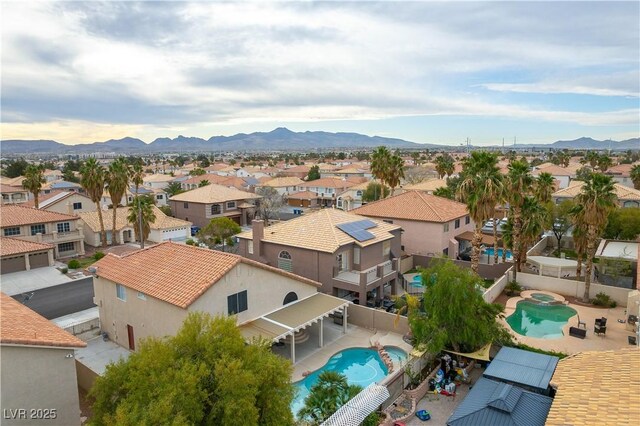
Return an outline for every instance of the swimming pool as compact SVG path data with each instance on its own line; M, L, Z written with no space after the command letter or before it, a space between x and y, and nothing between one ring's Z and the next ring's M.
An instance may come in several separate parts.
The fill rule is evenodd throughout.
M542 293L531 293L530 297L541 302L552 302L556 300L556 298L550 295Z
M364 348L350 348L337 353L330 358L325 365L294 384L296 391L296 395L291 405L291 409L295 416L304 404L304 400L309 393L310 389L317 382L319 374L326 370L336 371L346 376L349 384L359 385L364 388L372 383L378 382L388 375L388 370L376 350ZM401 362L407 358L406 352L399 348L388 345L385 349L394 363Z
M555 339L563 336L562 328L568 321L572 317L578 313L573 308L560 304L551 304L543 303L527 300L522 300L517 303L515 312L506 319L510 327L517 333L524 336L548 339Z
M421 274L418 274L414 276L412 281L410 282L409 283L410 286L415 287L422 287L423 285L422 277Z
M486 254L491 257L492 256L494 255L494 249L492 248L487 248L483 250L483 254ZM508 258L508 259L512 257L512 252L509 250L507 250L506 253L506 258ZM503 253L503 249L499 248L498 251L498 256L501 257Z

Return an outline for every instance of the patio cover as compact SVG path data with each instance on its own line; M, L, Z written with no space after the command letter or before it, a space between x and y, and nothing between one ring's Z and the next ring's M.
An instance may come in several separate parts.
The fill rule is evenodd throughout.
M488 343L483 347L475 352L469 353L462 353L444 349L444 351L449 353L458 355L473 359L485 361L490 361L489 353L491 348L492 343Z
M322 426L359 426L369 414L373 412L385 401L390 397L388 389L384 386L374 384L370 384L353 398L341 407L322 424Z
M475 232L467 231L465 232L460 234L454 237L459 240L472 241L473 241L474 233ZM495 241L494 237L490 235L482 234L482 244L486 245L487 246L493 246Z
M546 275L542 272L552 270L555 272L554 276L561 277L564 270L575 271L577 265L577 261L573 260L552 257L540 256L527 256L527 262L535 264L539 266L540 270L540 275ZM545 274L550 276L550 273Z

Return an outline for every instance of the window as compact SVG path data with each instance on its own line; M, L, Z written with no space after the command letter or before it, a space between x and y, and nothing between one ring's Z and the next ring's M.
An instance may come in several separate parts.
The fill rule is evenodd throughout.
M57 223L57 232L59 233L70 232L70 223L68 222L63 222L61 223Z
M39 233L44 234L45 232L45 225L43 224L38 224L36 225L31 225L31 235L35 235Z
M449 232L449 223L445 223L444 226L444 232Z
M236 207L236 203L235 201L231 201L226 203L226 209L228 210L237 208Z
M292 272L292 259L290 254L286 251L281 251L278 258L278 268L285 270L289 272Z
M383 219L383 222L391 224L393 224L393 220L385 219Z
M337 255L336 258L338 265L339 271L347 271L348 269L348 253L344 252Z
M126 289L123 285L119 284L116 284L116 295L119 300L126 301Z
M455 222L454 228L457 229L460 227L460 219L456 219Z
M10 228L5 228L4 231L4 236L9 236L20 235L20 227L12 227Z
M356 196L359 197L361 197L363 195L363 191L361 190L357 190L356 192Z
M184 202L183 204L183 208L186 209L190 208L189 207L189 206L188 202Z
M354 264L359 265L360 263L361 250L360 247L354 247L354 261L353 259Z
M253 240L249 240L247 243L247 249L249 254L253 254L254 253L253 246Z
M163 199L163 195L161 194L157 195L156 194L156 198L157 200L161 200Z
M73 208L74 210L78 210L82 209L82 202L76 202L74 203L73 204Z
M145 300L146 302L146 295L142 292L137 292L137 295L138 299Z
M390 254L391 242L392 241L388 240L383 242L383 256L387 256Z
M75 244L72 242L65 242L67 243L62 243L58 244L58 250L59 252L63 252L74 251L75 249Z
M228 314L232 315L248 310L247 297L247 290L228 296Z
M212 215L216 215L221 213L221 208L220 204L213 204L211 207L211 213Z
M469 224L470 222L470 216L466 216L465 219L465 224Z

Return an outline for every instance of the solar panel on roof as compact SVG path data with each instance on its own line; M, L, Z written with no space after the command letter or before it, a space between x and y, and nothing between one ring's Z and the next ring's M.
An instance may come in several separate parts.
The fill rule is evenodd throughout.
M346 223L336 225L339 229L358 241L365 241L376 238L373 234L366 230L377 226L375 223L369 220L362 220Z
M375 237L375 236L367 230L361 229L349 234L350 235L358 241L363 242L361 241L365 241L376 238Z

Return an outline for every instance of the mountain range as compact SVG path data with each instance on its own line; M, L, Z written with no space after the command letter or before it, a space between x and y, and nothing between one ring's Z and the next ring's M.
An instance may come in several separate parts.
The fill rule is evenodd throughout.
M294 132L284 128L278 128L270 132L241 133L231 136L215 136L208 139L193 137L179 136L175 138L158 138L148 144L139 139L130 137L86 144L67 145L51 140L0 140L0 150L4 154L86 153L103 152L125 153L178 152L245 151L275 151L280 150L309 151L317 149L371 148L383 145L392 148L434 149L452 147L446 145L420 144L400 139L364 135L356 133L334 133L318 131ZM585 137L569 141L557 141L551 144L517 144L515 148L528 148L532 147L562 149L609 149L617 150L640 149L640 138L635 138L622 141L600 141ZM506 148L512 149L513 145Z

